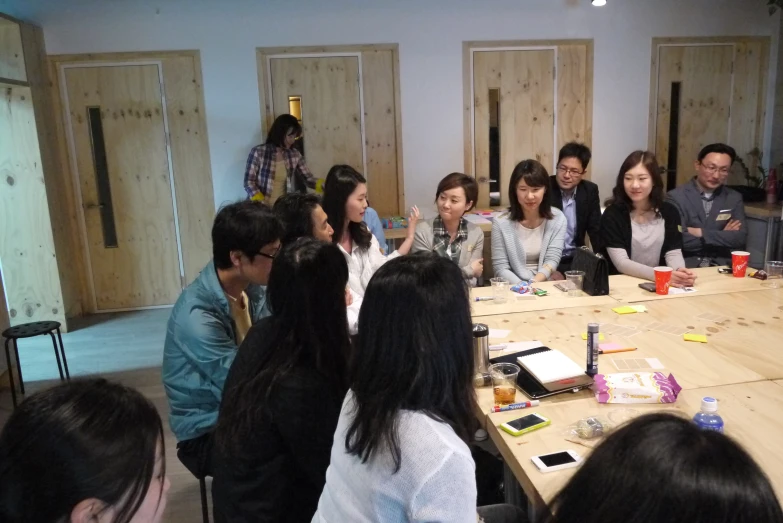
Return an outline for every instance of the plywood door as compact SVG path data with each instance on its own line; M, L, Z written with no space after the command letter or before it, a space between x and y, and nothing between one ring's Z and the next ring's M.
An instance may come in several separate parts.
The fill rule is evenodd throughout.
M173 304L181 290L181 277L163 113L163 102L158 65L128 65L120 66L69 68L65 70L66 91L81 198L84 205L84 216L92 279L97 311ZM105 246L100 210L97 191L96 174L88 115L89 107L100 107L112 203L117 236L117 247Z
M305 58L271 58L271 74L273 109L275 117L289 112L289 96L301 96L303 135L307 164L316 177L324 178L334 164L349 164L360 172L364 171L362 147L362 135L360 106L359 57L326 57Z
M554 163L555 87L555 51L551 49L536 50L484 51L474 53L473 67L475 160L474 171L480 187L479 206L484 207L489 204L489 161L490 89L499 89L500 181L501 205L508 205L508 181L516 164L524 159L537 159L550 171Z
M659 53L657 116L656 129L656 155L661 165L667 165L670 147L670 127L672 115L672 84L680 83L680 97L678 108L676 178L677 185L687 183L694 175L693 163L701 147L714 142L729 142L729 125L732 100L732 65L734 58L734 45L702 45L698 46L661 46ZM669 171L676 166L668 165Z

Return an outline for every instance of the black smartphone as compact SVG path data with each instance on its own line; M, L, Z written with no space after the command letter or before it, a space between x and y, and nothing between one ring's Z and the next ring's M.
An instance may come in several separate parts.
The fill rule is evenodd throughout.
M720 267L722 268L718 268L718 272L721 274L732 274L732 268L728 267Z
M645 282L647 283L643 283L639 284L639 287L647 291L652 293L656 292L656 288L655 283L651 282Z

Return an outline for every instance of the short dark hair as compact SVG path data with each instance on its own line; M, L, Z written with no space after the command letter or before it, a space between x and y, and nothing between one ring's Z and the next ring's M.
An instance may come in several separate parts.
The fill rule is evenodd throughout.
M313 230L312 213L321 203L320 197L314 194L302 193L287 193L276 200L273 206L273 210L283 224L285 232L281 241L285 245L301 237L309 237L313 236Z
M256 326L271 327L259 346L249 347L262 356L253 359L254 368L242 370L243 379L227 388L222 402L216 434L216 440L220 449L229 453L244 453L258 417L283 378L294 369L303 367L314 370L333 387L336 396L342 397L347 391L347 363L349 355L350 341L346 313L345 290L349 275L345 258L337 245L308 237L302 237L284 247L272 265L267 292L272 316ZM252 336L252 329L244 343L252 343L260 338Z
M559 152L558 163L567 158L575 158L579 160L582 166L582 171L586 170L591 159L591 151L585 144L574 142L569 142L562 147Z
M466 210L469 211L475 207L478 197L479 188L476 180L472 177L462 173L453 172L442 179L438 185L435 198L436 202L443 192L460 187L463 189L466 197L466 202L471 202L471 206Z
M521 204L519 203L517 195L517 187L523 179L528 186L536 188L544 186L545 192L542 201L539 207L539 216L546 219L552 219L553 215L551 210L550 193L550 184L549 175L545 167L539 162L532 159L528 159L517 164L512 173L508 186L509 208L510 219L513 221L520 221L524 219L524 215Z
M70 514L80 502L93 498L103 501L116 510L115 523L126 523L130 521L143 502L154 476L158 445L165 445L160 417L154 405L136 390L101 379L75 379L30 396L12 413L0 435L0 520L7 523L50 522L70 520ZM165 449L163 449L162 464L165 476Z
M708 154L715 153L728 155L731 159L731 165L736 161L737 155L735 149L728 145L721 143L713 143L706 146L702 148L698 154L697 159L700 163Z
M265 144L272 144L283 148L285 138L289 131L289 130L293 130L297 137L302 134L302 128L297 119L293 115L287 114L282 114L275 119L269 130Z
M618 174L612 196L604 202L607 206L615 204L619 204L628 208L629 210L633 208L633 202L626 192L624 184L625 174L636 166L641 164L649 173L653 182L653 187L649 198L652 209L660 216L660 211L665 199L664 187L662 171L653 152L638 150L630 154L624 161Z
M349 362L349 378L356 405L345 439L345 449L365 462L377 452L389 452L397 472L401 465L401 452L397 424L402 410L417 411L451 426L459 438L468 442L474 421L472 407L475 397L473 385L472 325L468 289L457 264L431 253L421 253L393 259L380 267L369 282L360 312L358 341Z
M367 182L363 175L348 165L335 165L329 170L323 186L323 208L327 215L327 220L333 230L333 242L338 243L342 240L343 227L346 214L345 209L346 203L349 197L360 184L366 184ZM371 246L372 235L365 223L349 222L348 227L352 239L361 249L367 249Z
M264 204L256 201L246 200L227 205L221 208L215 218L212 230L213 256L215 265L219 269L228 269L233 266L230 255L232 251L240 251L252 260L263 247L281 239L284 233L283 225L273 211Z
M659 413L640 417L610 435L592 453L551 503L552 513L543 517L546 523L687 523L780 523L783 519L783 512L768 479L746 451L731 439L718 432L701 430L689 420L669 414Z

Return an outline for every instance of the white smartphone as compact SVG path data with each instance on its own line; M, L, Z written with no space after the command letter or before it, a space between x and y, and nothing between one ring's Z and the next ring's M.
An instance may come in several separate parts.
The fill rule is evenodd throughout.
M566 450L559 452L532 457L531 460L542 473L546 473L574 467L578 466L583 459L573 450Z

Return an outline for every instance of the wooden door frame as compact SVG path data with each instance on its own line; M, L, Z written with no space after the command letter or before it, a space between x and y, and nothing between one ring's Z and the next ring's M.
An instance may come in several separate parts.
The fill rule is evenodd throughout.
M360 112L362 139L362 154L364 166L364 174L366 174L367 160L364 116L365 111L363 103L364 93L361 53L365 51L390 51L392 55L394 101L395 109L395 130L397 165L398 211L401 215L405 215L404 171L403 164L401 106L399 71L399 44L362 44L356 45L309 46L266 47L256 47L256 56L260 109L260 117L262 133L266 134L274 121L273 102L271 88L271 75L269 71L271 58L298 58L307 57L311 58L335 56L357 56L359 61ZM264 63L264 67L257 66Z
M770 36L727 36L725 37L652 37L651 51L650 95L648 119L648 150L656 152L658 110L657 112L659 70L658 65L661 47L672 46L682 47L720 45L735 45L743 43L762 43L762 56L761 60L762 66L762 76L759 97L760 102L757 111L756 131L761 148L763 144L767 99L767 85L769 70ZM729 120L728 132L731 133L731 120ZM730 104L734 95L732 86Z
M473 89L474 85L473 76L473 54L477 51L534 50L555 50L554 69L557 70L558 47L572 45L583 45L587 48L586 59L586 84L585 123L586 129L584 142L592 149L593 78L593 39L565 39L563 40L511 40L489 41L463 41L463 130L464 142L463 146L465 175L475 176L474 97ZM557 148L557 80L555 86L554 143Z
M56 119L57 149L56 153L62 163L65 192L64 197L70 210L70 219L74 222L72 244L76 245L87 241L78 223L78 213L84 211L78 204L72 183L75 179L71 164L69 148L66 137L67 132L64 116L58 70L61 64L92 62L106 62L110 63L129 62L135 64L146 61L163 62L170 59L192 59L195 88L195 110L199 115L199 130L203 140L206 171L203 175L212 183L211 163L209 159L209 145L201 67L200 50L176 50L166 51L99 53L48 55L48 74L52 89L51 97ZM84 313L102 313L106 311L98 311L93 302L94 293L90 288L92 276L91 269L87 270L87 260L82 259L84 255L84 249L74 249L76 266L78 264L80 299ZM183 195L185 202L182 208L190 228L197 229L192 223L209 222L210 229L214 215L214 197L210 184L209 191L211 208L206 209L206 202L191 201L193 196ZM187 238L187 246L183 251L187 280L192 280L198 273L201 267L189 269L200 256L201 243L208 241L208 229L204 238L194 240L193 231ZM178 166L182 160L175 160L174 178L178 179ZM204 213L192 216L194 209Z
M140 66L155 65L157 69L160 84L161 108L164 130L164 136L174 221L174 231L177 247L178 264L181 282L184 282L184 263L174 176L173 160L169 136L170 135L167 111L166 95L164 85L162 60L140 60L136 61L76 61L57 64L57 70L66 137L76 204L76 211L80 229L82 235L86 269L88 277L87 282L91 295L93 311L97 313L108 313L138 310L168 308L172 305L156 305L137 307L110 309L102 309L98 308L87 227L84 210L84 200L82 195L80 173L76 156L76 148L74 139L66 74L67 69Z

